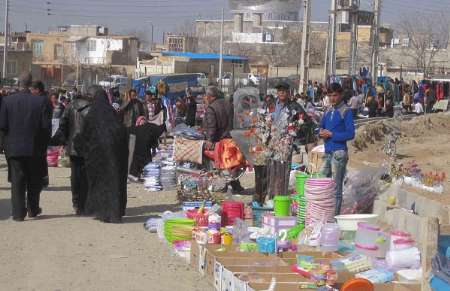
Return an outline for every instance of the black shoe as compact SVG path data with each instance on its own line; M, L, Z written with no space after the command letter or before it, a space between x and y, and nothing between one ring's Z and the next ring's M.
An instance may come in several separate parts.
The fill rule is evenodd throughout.
M43 178L43 188L47 188L49 185L49 177L47 176Z
M77 207L73 207L74 211L76 216L82 216L84 212L83 211L83 210Z
M34 211L28 210L28 217L30 218L34 218L41 214L42 212L42 208L39 207L37 210L38 211Z
M233 194L239 193L243 193L241 192L245 191L245 187L244 189L239 183L239 185L235 185L232 189Z
M24 217L13 217L13 221L19 222L23 222L24 221Z

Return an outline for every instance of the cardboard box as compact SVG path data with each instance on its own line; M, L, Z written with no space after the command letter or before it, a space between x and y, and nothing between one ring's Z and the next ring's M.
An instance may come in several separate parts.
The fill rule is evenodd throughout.
M244 291L248 289L248 284L251 277L266 275L266 276L281 275L289 275L298 277L298 274L294 273L288 265L283 267L227 267L226 270L225 277L223 281L227 282L227 276L232 276L233 283L232 287L235 290L244 290Z
M205 274L205 265L206 259L205 261L206 255L206 247L197 243L194 239L191 243L190 260L190 266L196 271L203 275Z
M385 284L374 284L375 291L421 291L421 284L412 284L390 283ZM313 290L317 289L299 289L298 283L292 282L288 283L286 282L280 283L282 282L276 284L274 291L296 291L303 290L301 291ZM255 282L249 282L248 286L246 291L255 291L266 290L270 287L270 282L261 283Z
M333 252L329 252L311 251L303 251L299 252L287 252L279 253L278 256L283 259L296 259L297 255L311 256L318 259L338 259L343 258L342 256L337 253Z
M214 286L216 291L221 291L225 290L232 291L233 277L234 277L233 273L229 268L234 266L237 267L273 267L282 266L287 267L286 263L279 258L278 257L269 255L265 257L229 258L216 258L214 266Z
M239 245L224 246L218 245L206 245L205 268L205 275L212 280L214 279L214 270L215 262L217 258L264 258L268 256L260 253L239 252Z
M277 283L274 288L273 291L300 291L298 290L307 291L315 291L318 289L300 289L298 283ZM259 291L266 290L270 287L270 283L256 283L253 282L249 283L246 291Z
M375 291L421 291L421 285L419 284L406 284L397 282L395 283L379 284L375 284Z

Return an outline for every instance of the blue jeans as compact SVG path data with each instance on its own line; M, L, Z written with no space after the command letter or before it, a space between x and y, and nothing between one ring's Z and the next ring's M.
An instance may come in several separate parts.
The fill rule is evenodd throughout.
M344 150L340 150L330 153L326 153L323 157L323 164L321 172L324 175L329 178L333 178L336 184L336 203L335 214L338 215L340 214L342 204L343 196L343 184L346 173L346 168L348 161L348 152Z

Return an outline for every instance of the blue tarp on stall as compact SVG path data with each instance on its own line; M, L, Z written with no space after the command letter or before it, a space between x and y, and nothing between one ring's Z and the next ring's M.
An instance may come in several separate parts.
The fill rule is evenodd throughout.
M133 79L132 86L137 92L139 97L144 97L146 91L150 89L150 87L155 86L155 87L160 80L164 82L168 87L168 91L165 97L173 101L177 98L185 96L186 88L191 87L198 87L198 74L167 74L165 75L154 75L134 80Z

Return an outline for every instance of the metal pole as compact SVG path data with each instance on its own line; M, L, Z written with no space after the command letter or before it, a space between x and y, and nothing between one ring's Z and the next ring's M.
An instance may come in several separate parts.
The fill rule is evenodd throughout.
M357 60L358 40L358 9L352 8L351 12L350 10L352 22L351 41L350 62L349 73L350 75L354 75L356 71Z
M371 67L372 65L372 81L375 85L377 81L378 73L379 50L379 32L380 18L380 14L381 0L374 0L374 13L373 34L373 43L372 62Z
M336 73L336 23L337 25L336 12L337 0L331 0L331 22L330 20L331 27L330 48L329 71L328 69L328 71L330 75L335 75Z
M153 51L154 41L154 26L152 22L151 25L151 42L150 51Z
M309 56L310 29L311 3L310 0L304 0L304 14L303 21L302 44L301 53L300 72L300 76L299 93L303 93L306 92L309 75L308 72L309 62L308 64Z
M4 44L3 59L3 63L2 78L5 79L6 79L7 73L7 56L8 52L9 32L8 25L9 19L8 21L9 15L9 0L5 0L5 15L4 34Z
M222 88L223 82L222 78L223 74L223 43L224 25L224 8L222 8L221 30L220 33L220 48L219 67L219 79L220 85L219 83L220 88Z
M328 34L326 42L325 58L324 63L324 74L323 78L326 84L328 76L329 72L328 70L329 68L329 62L330 44L330 31L328 31ZM331 19L329 16L329 26L331 23Z

